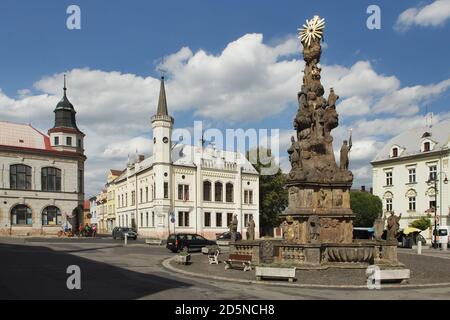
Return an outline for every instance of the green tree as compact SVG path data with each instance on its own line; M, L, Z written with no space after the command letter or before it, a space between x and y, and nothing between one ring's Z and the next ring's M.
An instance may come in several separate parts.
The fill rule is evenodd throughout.
M376 218L382 213L382 202L380 198L369 193L368 192L352 191L350 195L351 208L356 216L354 223L354 227L372 227Z
M288 191L284 186L286 182L286 175L282 172L281 168L277 167L274 173L270 175L262 174L259 180L259 195L260 225L262 234L267 234L269 230L280 225L281 221L279 215L285 210L288 205ZM251 161L257 171L261 174L264 168L268 169L267 163L275 163L275 162L270 150L261 148L262 149L258 149L250 151L256 156L255 150L257 153L257 163L256 164ZM265 154L268 157L263 157L263 162L260 156ZM251 155L247 151L247 159ZM256 160L256 159L249 159L252 160Z
M419 229L423 231L429 229L431 225L431 220L427 218L423 217L419 219L412 222L411 225L413 227Z

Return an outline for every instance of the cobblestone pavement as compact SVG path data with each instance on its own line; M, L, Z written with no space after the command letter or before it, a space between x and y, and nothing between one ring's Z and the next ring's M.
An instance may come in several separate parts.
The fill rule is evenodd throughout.
M450 287L442 287L419 289L403 289L399 290L389 289L374 290L362 289L318 289L283 287L276 286L218 281L190 277L164 269L161 262L174 255L163 247L153 247L140 243L133 243L124 248L121 241L100 241L95 243L78 240L67 242L50 241L38 242L8 240L0 240L0 256L2 257L0 265L0 299L174 299L179 300L230 299L237 300L260 299L428 299L450 299ZM66 271L69 265L77 265L81 268L82 290L68 290L66 284L68 275ZM410 255L412 260L415 255Z

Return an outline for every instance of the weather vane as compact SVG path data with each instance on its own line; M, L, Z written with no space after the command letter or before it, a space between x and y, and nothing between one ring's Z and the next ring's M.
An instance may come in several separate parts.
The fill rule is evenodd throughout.
M161 74L161 78L165 78L165 74L167 73L167 70L163 67L165 62L165 57L163 57L161 62L157 69L160 73Z

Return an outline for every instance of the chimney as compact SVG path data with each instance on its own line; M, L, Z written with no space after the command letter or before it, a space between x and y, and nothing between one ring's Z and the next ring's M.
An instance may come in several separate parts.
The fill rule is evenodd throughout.
M139 160L139 163L143 161L145 158L145 156L144 155L140 155L138 156Z
M361 192L366 192L366 190L365 186L361 186Z

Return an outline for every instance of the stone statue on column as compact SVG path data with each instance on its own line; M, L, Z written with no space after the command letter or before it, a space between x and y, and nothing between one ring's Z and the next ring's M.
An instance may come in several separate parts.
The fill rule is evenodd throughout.
M250 215L249 220L247 223L246 228L247 226L247 240L255 240L255 223L253 219L253 215Z
M237 215L234 215L233 219L230 224L229 227L231 239L231 242L235 242L237 240L237 236L238 222Z

